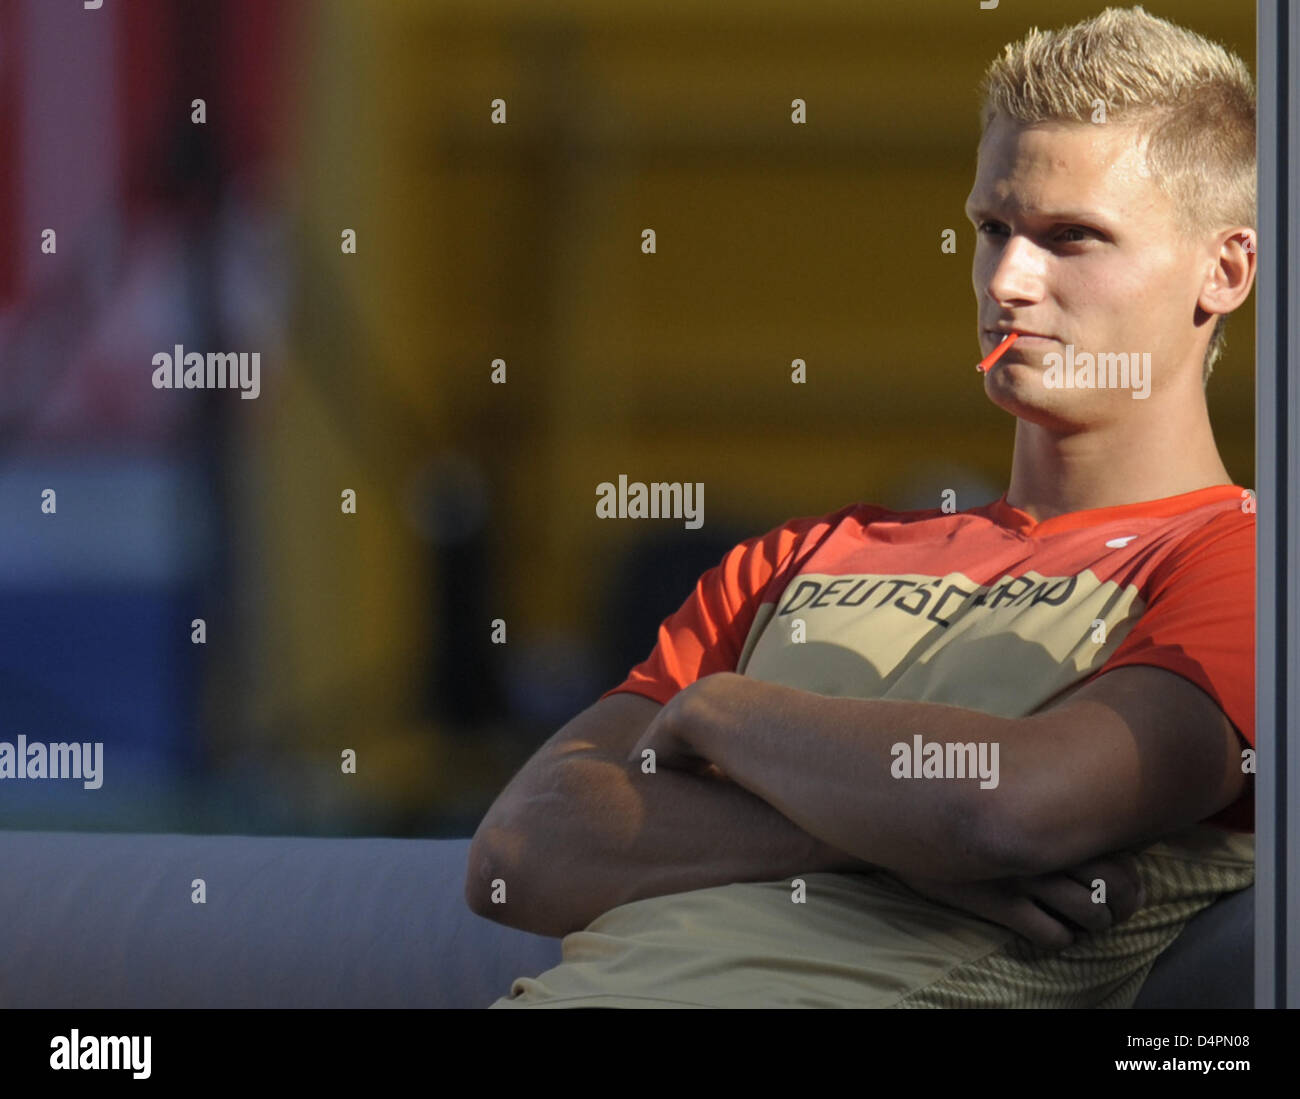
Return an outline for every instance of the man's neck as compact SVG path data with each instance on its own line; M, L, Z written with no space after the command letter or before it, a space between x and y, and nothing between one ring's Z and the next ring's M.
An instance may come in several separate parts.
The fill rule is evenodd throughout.
M1140 422L1115 423L1090 431L1062 434L1021 418L1017 422L1011 478L1006 502L1038 521L1077 511L1120 506L1179 495L1208 487L1234 483L1219 456L1203 399L1188 402L1184 415L1145 415Z

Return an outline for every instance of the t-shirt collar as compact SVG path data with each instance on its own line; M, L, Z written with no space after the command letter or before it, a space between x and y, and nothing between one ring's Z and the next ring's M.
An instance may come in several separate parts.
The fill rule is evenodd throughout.
M985 507L985 512L992 521L1017 533L1029 535L1041 535L1091 527L1128 518L1156 518L1177 515L1217 501L1232 498L1241 499L1246 490L1234 484L1212 486L1169 497L1117 506L1087 509L1063 514L1037 521L1025 512L1007 502L1007 492Z

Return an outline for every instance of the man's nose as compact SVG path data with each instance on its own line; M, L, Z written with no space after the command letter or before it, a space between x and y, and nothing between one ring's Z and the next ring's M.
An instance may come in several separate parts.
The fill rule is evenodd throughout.
M1023 301L1035 301L1041 297L1044 274L1043 254L1031 241L1019 236L1011 236L998 257L987 287L988 295L996 302Z

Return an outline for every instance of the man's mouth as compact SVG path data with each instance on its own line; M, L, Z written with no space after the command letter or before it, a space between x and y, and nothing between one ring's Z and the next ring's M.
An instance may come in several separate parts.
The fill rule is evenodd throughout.
M1054 340L1051 336L1015 327L988 329L983 330L991 337L999 341L1012 333L1018 334L1020 340L1035 339Z

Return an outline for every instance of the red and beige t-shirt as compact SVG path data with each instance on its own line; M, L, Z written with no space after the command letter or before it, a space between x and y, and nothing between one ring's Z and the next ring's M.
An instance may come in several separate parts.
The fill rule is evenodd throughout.
M660 627L653 652L610 692L632 691L662 703L702 676L728 670L829 696L945 703L1008 717L1026 716L1081 682L1127 664L1155 665L1185 677L1215 700L1248 745L1254 746L1255 531L1253 500L1240 486L1222 485L1151 502L1076 512L1037 522L1005 499L962 512L892 510L857 504L827 516L792 520L731 550ZM1250 793L1212 820L1226 827L1254 830Z
M1037 522L1002 499L967 511L896 511L860 504L823 517L794 520L733 548L662 625L653 651L617 688L663 702L701 676L728 670L828 695L944 703L1011 717L1027 715L1092 677L1127 664L1151 664L1184 676L1216 701L1248 745L1254 745L1254 500L1239 486L1217 486L1161 500L1072 513ZM1084 935L1062 952L1043 951L1005 928L920 895L884 871L857 874L814 872L786 881L738 882L618 905L563 941L563 963L535 977L520 977L494 1007L571 1006L1130 1007L1153 963L1198 911L1254 880L1252 803L1249 795L1217 816L1134 852L1148 899L1125 923Z

